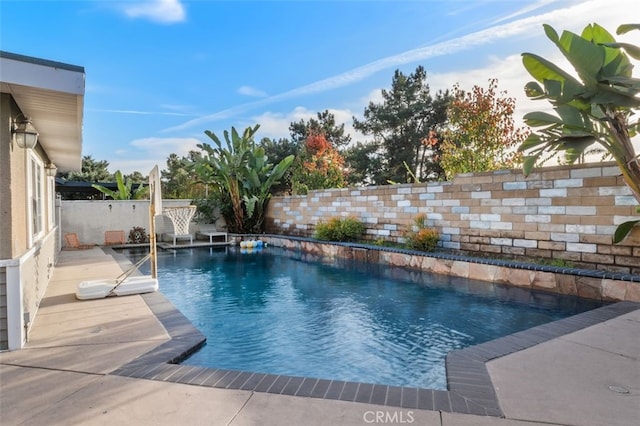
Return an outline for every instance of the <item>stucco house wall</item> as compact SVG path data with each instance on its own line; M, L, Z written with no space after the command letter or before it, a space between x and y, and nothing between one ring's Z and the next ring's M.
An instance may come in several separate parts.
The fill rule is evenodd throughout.
M11 127L10 123L12 111L15 107L11 97L8 94L0 93L0 121L6 125L0 126L0 181L4 186L2 191L0 191L0 212L2 219L0 222L0 260L12 257L12 245L7 242L11 240L12 233L13 213L11 210L13 191L11 186L12 182L12 165L16 160L11 158L18 155L13 153L9 143L11 136Z
M12 211L12 206L27 206L26 169L27 159L29 155L28 151L19 148L12 143L11 132L11 118L19 115L20 111L10 95L3 93L0 94L1 100L0 116L3 123L10 123L3 127L2 139L0 150L3 154L3 164L1 177L8 185L4 187L9 189L3 191L0 200L3 217L0 237L0 258L13 258L16 254L25 252L27 244L27 230L26 215Z
M54 173L57 167L64 171L77 170L81 164L81 137L84 90L84 69L81 67L0 51L0 150L0 284L0 350L20 349L27 339L28 333L50 279L60 248L57 222ZM28 116L39 133L38 143L33 149L18 147L13 136L14 122L24 121Z
M0 302L3 308L0 317L0 350L10 348L9 335L19 336L20 341L25 339L32 319L36 312L45 290L58 252L53 200L53 177L47 176L43 166L51 162L41 145L37 145L33 150L23 149L13 143L11 132L11 119L22 113L10 94L0 93L0 121L9 125L3 127L0 145L0 162L3 166L0 178L4 189L0 198L0 210L2 214L0 229L0 267L3 271L0 280ZM43 169L39 172L44 179L41 183L43 207L42 232L34 234L29 222L31 218L29 211L33 207L29 198L28 177L34 163ZM17 309L21 311L22 324L12 324L9 318L12 311Z

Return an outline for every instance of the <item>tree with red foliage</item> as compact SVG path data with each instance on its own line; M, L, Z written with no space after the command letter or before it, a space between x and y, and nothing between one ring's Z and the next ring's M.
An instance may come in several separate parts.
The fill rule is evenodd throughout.
M513 168L522 163L522 155L516 148L527 138L528 130L516 127L513 116L515 105L515 99L506 97L506 92L496 93L498 79L490 79L488 90L475 85L471 92L466 92L456 85L453 91L453 99L448 108L449 127L445 133L442 148L441 164L445 171L448 179L452 179L457 173L478 172Z
M305 194L310 190L332 188L340 188L345 186L345 174L344 159L326 138L323 133L310 132L305 141L304 146L293 171L292 182L292 189L294 194Z

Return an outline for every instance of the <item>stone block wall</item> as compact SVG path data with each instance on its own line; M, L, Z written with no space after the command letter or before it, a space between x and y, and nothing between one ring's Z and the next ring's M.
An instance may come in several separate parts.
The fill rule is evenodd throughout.
M514 170L458 175L452 182L407 184L312 191L306 196L273 197L267 210L266 229L268 233L311 237L316 225L333 217L356 217L367 225L365 238L370 241L383 240L402 244L404 235L419 214L425 214L428 224L441 234L441 247L466 254L513 258L542 259L576 267L636 274L640 273L640 229L635 229L631 236L618 245L612 244L612 235L619 223L640 218L635 209L637 202L623 181L615 163L594 163L584 165L551 167L538 169L526 178L520 170Z

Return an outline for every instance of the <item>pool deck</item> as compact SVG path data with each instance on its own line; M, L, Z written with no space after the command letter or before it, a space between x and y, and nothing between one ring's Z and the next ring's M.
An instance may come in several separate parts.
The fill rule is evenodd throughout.
M407 408L407 404L372 404L334 399L296 396L274 393L277 377L268 392L205 386L215 378L215 372L203 374L201 369L166 364L168 353L193 346L202 336L169 308L159 293L78 302L73 295L78 281L116 276L122 268L117 260L99 248L62 252L31 330L29 341L23 350L0 353L0 425L13 425L359 425L373 424L466 425L580 425L633 425L640 419L640 304L625 302L599 315L589 315L590 326L572 319L531 334L541 343L522 342L516 338L458 354L448 361L472 364L485 372L494 392L500 417L461 414L449 392L435 391L430 393L436 409ZM472 400L474 383L467 382L465 390ZM439 395L448 398L445 405L434 403ZM296 393L300 394L305 381L301 380Z

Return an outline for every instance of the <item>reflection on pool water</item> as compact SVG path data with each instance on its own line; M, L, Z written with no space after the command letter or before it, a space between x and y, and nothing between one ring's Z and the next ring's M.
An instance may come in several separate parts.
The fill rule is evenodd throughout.
M601 306L600 302L504 286L478 281L343 260L326 263L312 256L272 247L248 253L232 247L188 249L158 253L159 289L207 338L207 344L183 364L245 371L446 390L444 359L449 351L467 347ZM143 254L125 251L134 260Z

